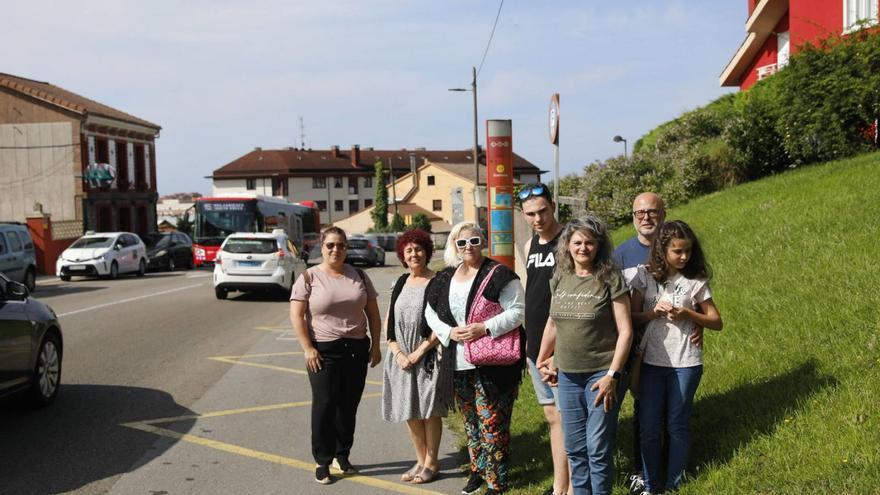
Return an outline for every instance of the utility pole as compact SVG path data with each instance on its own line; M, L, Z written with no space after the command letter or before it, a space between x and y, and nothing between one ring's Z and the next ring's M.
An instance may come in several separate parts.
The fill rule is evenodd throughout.
M474 159L474 170L475 174L474 181L474 197L475 217L474 222L479 226L479 207L478 203L479 187L479 157L478 128L477 84L477 74L476 67L472 67L473 73L472 83L473 101L474 133L474 147L473 151ZM488 176L488 168L487 170L487 178Z

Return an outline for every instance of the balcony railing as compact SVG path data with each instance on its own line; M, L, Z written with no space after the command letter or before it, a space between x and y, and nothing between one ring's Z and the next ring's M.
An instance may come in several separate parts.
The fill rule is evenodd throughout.
M757 79L761 80L771 75L776 73L779 69L778 64L774 63L759 67L756 69L757 73Z

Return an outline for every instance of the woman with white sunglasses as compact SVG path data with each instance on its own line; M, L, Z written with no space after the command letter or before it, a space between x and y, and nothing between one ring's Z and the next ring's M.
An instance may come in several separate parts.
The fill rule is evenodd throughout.
M481 254L486 243L479 226L472 222L463 222L454 226L447 240L444 258L447 268L437 274L427 293L426 321L440 342L447 350L444 355L455 359L453 382L455 402L463 416L470 462L470 471L467 484L461 492L466 495L475 494L485 482L488 486L486 494L496 494L507 490L511 415L516 398L524 364L524 353L520 352L513 364L493 365L474 365L465 356L465 344L487 336L496 340L514 331L521 343L523 338L521 326L524 316L524 292L518 277L513 271ZM478 319L474 312L477 300L491 302L490 306L498 309L493 316L482 312Z

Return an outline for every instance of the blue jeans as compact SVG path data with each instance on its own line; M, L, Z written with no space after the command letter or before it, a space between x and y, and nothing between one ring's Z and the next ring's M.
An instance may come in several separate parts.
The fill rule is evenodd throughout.
M682 483L688 461L689 439L689 422L695 393L698 387L703 371L703 365L683 368L661 367L642 363L639 391L639 419L641 430L641 454L647 491L660 492L661 474L663 453L661 444L663 420L666 419L669 437L668 454L668 469L666 479L666 490L674 490Z
M606 413L602 404L594 405L596 394L591 388L599 379L606 375L606 370L594 373L558 373L558 406L562 420L565 448L569 460L572 486L576 495L602 495L611 493L614 477L613 450L616 432L619 406L626 389L624 380L620 380L617 389L617 399L612 410Z

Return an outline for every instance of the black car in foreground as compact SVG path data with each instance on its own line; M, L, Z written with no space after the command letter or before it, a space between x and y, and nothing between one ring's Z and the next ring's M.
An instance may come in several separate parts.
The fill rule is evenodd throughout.
M146 246L147 268L151 270L162 270L173 271L179 267L189 269L194 267L192 247L192 241L188 235L178 232L157 232L146 234L143 239Z
M19 392L27 393L27 398L34 406L44 406L52 403L59 391L62 366L63 344L61 328L54 311L47 305L32 298L29 291L23 284L12 281L4 275L0 273L0 398Z

